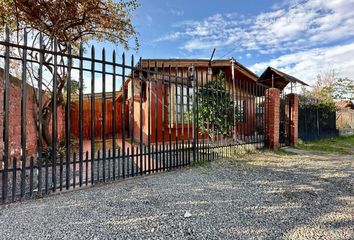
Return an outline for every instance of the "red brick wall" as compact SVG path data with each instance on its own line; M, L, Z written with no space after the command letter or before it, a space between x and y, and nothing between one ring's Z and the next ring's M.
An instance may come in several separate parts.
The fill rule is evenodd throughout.
M267 144L269 148L273 149L277 149L279 146L279 130L280 118L279 113L280 109L280 90L276 88L271 88L266 90L266 132Z
M21 156L21 81L18 79L11 76L10 80L9 109L9 152L11 157L17 157ZM27 96L26 101L27 105L26 114L26 150L27 154L35 154L37 146L36 127L36 123L35 118L37 114L37 108L33 94L33 88L27 85ZM3 108L3 95L4 91L3 86L3 71L0 71L0 107L1 105L0 114L0 161L0 165L2 168L3 140L3 119L4 115ZM65 136L65 112L64 107L59 107L57 115L58 117L58 138L61 139Z
M298 138L298 113L299 99L298 95L294 94L288 94L286 97L286 106L285 108L286 118L291 120L290 123L288 121L284 131L288 132L289 130L289 124L290 124L290 145L293 146L297 144ZM290 113L290 119L289 116L289 105L291 110Z

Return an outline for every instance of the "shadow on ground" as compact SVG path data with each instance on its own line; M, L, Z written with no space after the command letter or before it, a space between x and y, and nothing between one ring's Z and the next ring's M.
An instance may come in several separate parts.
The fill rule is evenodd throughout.
M354 157L310 153L304 152L296 155L276 154L268 152L246 155L240 159L222 160L198 167L136 179L50 197L45 199L13 204L0 209L0 219L2 238L78 238L82 239L103 238L156 239L168 238L181 239L349 239L354 236ZM191 217L185 217L186 210L191 213Z

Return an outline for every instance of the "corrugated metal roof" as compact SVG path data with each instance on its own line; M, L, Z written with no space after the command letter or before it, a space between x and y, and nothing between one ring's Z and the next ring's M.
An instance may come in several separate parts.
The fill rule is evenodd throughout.
M302 85L309 86L309 85L302 81L297 78L294 77L274 68L270 67L268 67L262 74L258 79L258 82L266 85L270 87L272 86L272 82L274 78L274 87L281 89L281 90L284 89L287 84L291 82L294 83L298 83Z
M342 101L337 101L335 104L336 109L343 109L347 108L354 109L354 104L349 100L340 100Z

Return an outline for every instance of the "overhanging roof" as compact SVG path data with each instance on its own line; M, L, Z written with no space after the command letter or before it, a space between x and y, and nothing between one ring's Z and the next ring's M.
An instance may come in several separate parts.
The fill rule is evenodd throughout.
M259 78L257 82L267 86L272 87L272 86L281 90L285 88L286 87L288 83L292 82L293 83L298 83L302 85L309 86L309 85L302 81L292 76L282 72L274 68L270 67L268 67ZM273 82L274 79L274 84Z
M210 65L210 60L206 59L142 59L142 66L143 68L147 68L148 64L148 62L150 67L155 67L155 66L159 68L163 65L167 68L170 64L172 67L178 66L176 67L188 67L192 65L196 67L209 67ZM235 64L235 68L240 71L254 81L258 80L258 76L249 69L237 61L234 60ZM231 59L216 59L211 61L211 67L230 67L231 65Z

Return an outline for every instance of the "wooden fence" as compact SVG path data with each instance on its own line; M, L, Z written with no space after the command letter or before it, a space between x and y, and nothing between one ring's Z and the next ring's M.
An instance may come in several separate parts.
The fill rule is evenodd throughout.
M108 137L112 136L113 132L113 119L115 119L116 134L122 134L122 103L118 101L114 101L116 110L115 117L113 118L113 109L112 99L106 99L106 136ZM102 98L95 99L94 114L94 134L95 138L102 139L103 117L103 104ZM91 101L90 97L86 97L83 101L83 113L82 117L83 123L83 137L87 139L91 138ZM79 121L80 117L79 112L79 100L75 100L71 103L71 107L70 116L71 132L75 137L79 137ZM125 109L126 114L125 115L126 120L125 123L125 128L128 129L129 123L129 109L126 104Z
M337 129L351 128L354 129L354 110L350 109L345 109L347 110L341 110L337 111L336 122Z

